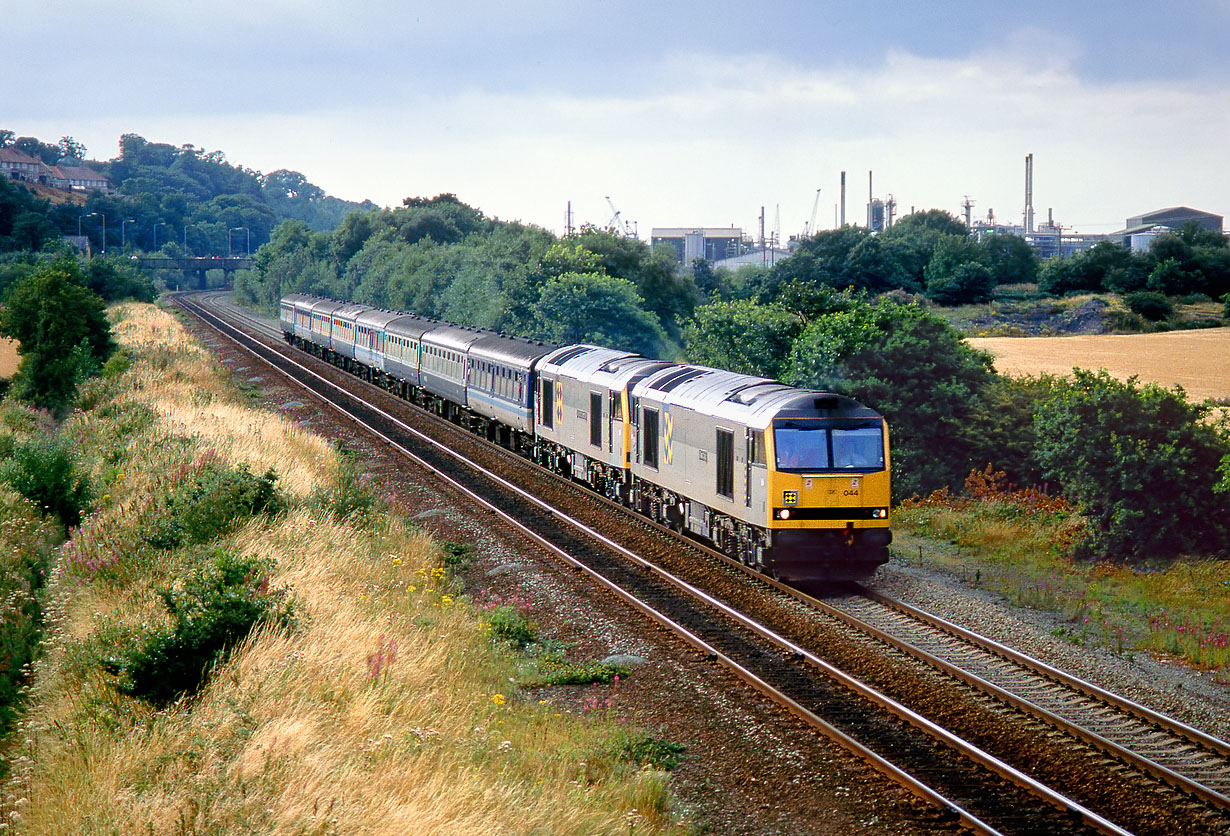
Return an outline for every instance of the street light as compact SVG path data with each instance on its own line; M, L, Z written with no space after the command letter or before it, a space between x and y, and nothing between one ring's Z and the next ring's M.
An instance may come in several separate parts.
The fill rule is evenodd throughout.
M78 238L82 237L81 223L84 218L89 217L98 216L103 213L97 212L92 212L85 214L79 215L78 220ZM105 253L105 214L103 217L103 233L104 237L103 242L103 253Z
M154 224L153 231L153 244L152 251L157 252L157 230L159 226L166 225L170 226L165 222L158 222Z
M121 241L121 249L124 250L126 249L126 223L131 222L136 222L132 219L122 219L121 230L122 234Z
M246 227L238 227L229 229L228 234L228 257L232 255L232 250L231 245L232 241L231 234L236 231L245 231L246 235L246 239L245 254L250 256L250 230Z

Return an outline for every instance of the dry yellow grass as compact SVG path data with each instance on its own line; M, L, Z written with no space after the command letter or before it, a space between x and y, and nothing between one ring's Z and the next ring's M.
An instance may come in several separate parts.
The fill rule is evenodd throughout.
M1178 383L1195 401L1210 398L1220 401L1230 399L1230 327L1138 335L1090 335L1059 337L1005 337L971 338L969 344L994 354L996 370L1007 375L1042 374L1069 375L1074 367L1093 369L1105 368L1112 376L1125 380L1135 374L1143 382L1153 382L1169 388Z
M18 729L10 756L15 775L0 795L0 823L9 832L41 836L204 833L233 834L623 834L632 808L638 809L637 834L668 829L665 774L619 762L610 744L615 727L585 721L551 704L518 704L510 678L514 662L490 645L484 624L454 596L434 542L394 518L360 528L302 505L274 523L257 519L222 543L234 552L276 561L275 585L289 585L302 615L292 631L269 629L251 636L196 697L160 711L118 692L93 655L128 631L144 629L165 619L152 588L169 582L200 558L190 551L163 553L115 579L70 574L61 561L50 582L51 642L36 674L29 716ZM116 403L143 403L158 418L128 437L115 424L131 421L132 411L108 410L108 417L78 415L76 430L83 438L127 439L130 459L109 476L108 497L76 536L104 541L135 531L141 499L160 489L174 464L214 448L234 462L272 462L302 496L337 467L330 447L275 417L244 409L210 358L164 313L139 304L120 311L119 340L136 353L132 368L116 382Z

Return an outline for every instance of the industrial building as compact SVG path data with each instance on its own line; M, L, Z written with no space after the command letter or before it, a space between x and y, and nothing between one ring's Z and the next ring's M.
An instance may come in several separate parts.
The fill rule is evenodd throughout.
M1224 216L1184 207L1171 207L1128 218L1124 229L1107 235L1107 239L1131 248L1134 252L1148 250L1156 236L1181 229L1189 222L1195 223L1197 228L1222 234Z
M679 228L653 228L651 232L651 246L656 247L664 243L675 250L677 263L689 266L695 258L703 258L712 263L742 255L746 249L742 229L734 227L708 228L683 227Z

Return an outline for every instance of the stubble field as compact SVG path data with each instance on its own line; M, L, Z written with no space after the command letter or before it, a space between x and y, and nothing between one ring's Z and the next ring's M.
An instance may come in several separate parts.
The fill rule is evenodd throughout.
M0 339L0 379L11 378L16 371L20 360L17 350L18 345L16 341Z
M969 338L968 343L994 355L996 371L1009 375L1041 374L1070 375L1073 367L1092 369L1105 368L1114 378L1125 379L1136 374L1142 382L1153 382L1169 388L1179 383L1193 400L1213 399L1225 403L1230 396L1230 327L1137 335L1088 335L1057 337L1003 337Z

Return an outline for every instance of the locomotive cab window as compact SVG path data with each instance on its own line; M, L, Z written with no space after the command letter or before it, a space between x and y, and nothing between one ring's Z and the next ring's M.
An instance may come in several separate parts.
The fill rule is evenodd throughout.
M884 469L882 424L878 421L848 421L836 422L792 421L775 422L773 429L777 469L787 471L871 471Z

